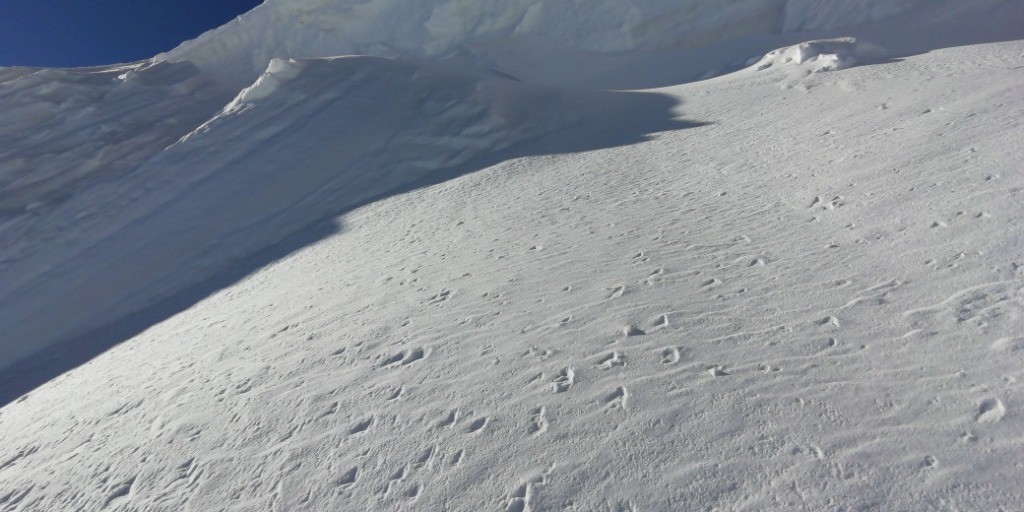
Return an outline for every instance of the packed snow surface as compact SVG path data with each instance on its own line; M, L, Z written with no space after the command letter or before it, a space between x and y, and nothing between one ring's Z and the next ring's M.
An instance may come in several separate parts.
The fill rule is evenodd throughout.
M150 61L87 69L0 69L0 486L0 512L55 510L489 510L506 511L845 510L1018 510L1024 502L1024 208L1024 7L1015 1L507 1L271 0L237 20ZM658 84L644 90L605 90L624 84Z

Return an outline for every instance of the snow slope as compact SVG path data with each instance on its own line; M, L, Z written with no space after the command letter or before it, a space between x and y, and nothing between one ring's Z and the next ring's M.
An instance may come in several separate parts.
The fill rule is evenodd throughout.
M6 242L0 261L0 320L7 333L0 341L0 368L199 286L213 276L324 217L456 166L476 169L505 150L521 155L621 144L671 126L668 96L613 100L617 107L605 107L608 94L582 93L630 77L664 82L685 69L685 76L714 75L759 55L755 47L790 44L802 34L783 33L725 42L721 38L748 33L748 18L763 18L763 5L694 3L671 18L661 11L677 4L655 3L638 11L667 22L642 33L665 40L687 36L691 27L723 26L709 46L686 48L652 53L582 54L575 47L604 50L654 47L636 33L600 32L615 17L617 2L598 9L539 6L544 37L520 37L503 40L481 28L480 13L503 12L494 4L479 12L444 3L423 3L435 14L448 11L477 20L427 24L449 35L445 48L488 39L488 48L473 55L403 61L433 71L392 73L387 65L346 64L304 79L301 64L290 65L286 53L327 59L326 50L374 52L368 47L331 46L361 34L340 21L327 27L302 28L307 18L328 24L337 9L349 13L350 3L308 4L270 2L228 25L151 62L76 70L8 70L0 87L0 105L12 114L1 127L0 210L8 216L0 225L0 235ZM777 21L783 27L843 25L904 10L912 4L842 2L827 12L796 2L782 9L771 16L811 22ZM967 27L960 2L931 2L892 20L901 32L908 25ZM1013 3L983 0L969 7L985 26L960 29L965 35L992 30L989 20L1013 27ZM391 17L397 4L373 2L359 6L375 13L371 20L352 21L366 30L381 23L417 25L416 9ZM553 130L578 129L577 142L555 148L527 149L520 145ZM432 127L433 112L449 106L413 105L416 95L447 88L448 83L459 83L436 100L456 105ZM391 108L412 108L410 113L369 118L378 111L364 100L382 92ZM324 151L319 133L343 133L346 142ZM485 80L489 88L510 92L499 98L470 88L472 80ZM897 40L893 56L920 49ZM341 186L372 167L375 178ZM293 192L265 196L286 181ZM519 3L500 3L512 19ZM313 112L321 114L315 128L305 126ZM897 32L883 24L871 37ZM385 146L366 145L365 140L388 140ZM575 32L596 39L584 45ZM379 29L367 32L382 37L391 32ZM391 131L415 130L391 139ZM414 32L403 30L395 45ZM232 67L250 61L251 70ZM358 77L348 85L345 73Z
M674 102L643 94L590 92L581 94L533 86L502 77L371 57L351 57L272 62L267 73L201 126L147 160L124 179L105 173L106 182L52 207L42 215L31 213L0 228L9 234L0 295L0 321L6 328L0 347L0 366L7 366L56 342L81 334L142 309L213 276L236 261L284 239L307 224L412 183L442 169L455 169L478 156L497 153L558 131L573 130L574 136L603 142L602 132L615 133L624 112L653 116L641 123L662 128L677 125L666 118ZM147 137L147 131L125 131L133 137ZM75 152L65 152L64 160L75 158Z
M200 71L201 88L225 99L208 117L125 173L85 172L73 193L7 216L0 227L4 243L0 264L1 386L32 392L0 408L0 510L1016 510L1022 502L1024 308L1023 149L1024 9L1014 2L934 3L928 9L855 29L765 36L779 51L746 53L738 73L642 92L594 92L593 84L550 86L507 77L490 61L279 55L236 92L183 60L169 66ZM285 256L34 389L18 359L216 276L241 259L326 216L336 227ZM710 69L730 69L743 49L720 41L700 48ZM821 23L840 11L874 17L857 2L837 2L830 11L804 4L807 23ZM643 50L599 63L604 71L651 61ZM11 70L0 88L34 76L35 70ZM5 152L43 153L3 138ZM5 101L35 104L14 92Z
M579 150L581 139L588 148L634 140L652 129L669 129L671 97L630 100L629 115L600 112L607 100L581 90L594 89L593 76L645 76L628 62L636 56L648 69L673 69L677 62L696 62L689 75L729 68L738 53L743 59L761 56L743 43L714 45L671 51L644 63L644 52L585 56L572 48L608 51L661 45L643 43L638 32L600 32L616 17L618 2L598 9L541 5L537 22L565 40L522 37L499 41L481 20L518 4L502 3L477 12L449 3L424 3L435 22L427 24L411 13L392 17L397 4L378 1L358 5L370 11L350 22L376 36L391 37L379 24L426 26L418 41L434 41L439 26L448 37L434 46L449 48L487 39L487 51L471 56L409 60L429 72L392 73L386 61L358 60L303 77L304 65L268 54L317 56L328 50L374 52L367 45L331 46L362 33L332 20L338 9L351 15L349 3L268 3L228 25L151 62L86 70L11 70L0 87L0 104L12 114L3 131L0 208L9 218L0 225L0 236L7 242L0 257L0 323L8 334L0 342L0 369L57 343L74 339L199 285L309 224L453 166L484 164L504 150L528 154L521 143L544 135L562 145L539 153ZM667 24L643 33L665 39L689 37L691 27L730 27L715 37L749 34L747 18L763 18L764 5L695 3L678 12L672 4L656 2L639 11ZM812 19L811 27L842 25L899 11L874 2L842 2L830 10L773 2L773 17ZM933 2L908 13L961 27L964 7L957 2ZM345 140L324 150L323 138L309 133L338 133ZM984 0L970 11L988 13L1003 2ZM507 94L473 91L474 79ZM411 28L394 35L396 48L416 33ZM538 52L557 55L562 60L539 63ZM567 134L571 126L588 126L589 133ZM329 26L302 29L309 18ZM421 94L439 94L429 102L415 104ZM400 115L376 115L391 109L411 109ZM233 63L249 61L252 69L233 69ZM775 41L785 43L800 35L782 34ZM571 34L586 34L594 40L585 44ZM539 75L562 75L560 80L537 79ZM290 194L275 193L287 180ZM352 178L370 170L374 179ZM565 67L587 70L574 77ZM439 15L440 11L460 14L450 19ZM308 125L312 112L320 122Z

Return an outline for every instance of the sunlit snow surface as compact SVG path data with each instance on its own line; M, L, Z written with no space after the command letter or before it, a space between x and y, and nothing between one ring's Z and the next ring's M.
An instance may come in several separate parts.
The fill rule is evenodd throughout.
M619 3L519 2L412 2L410 27L425 27L433 42L473 46L472 53L376 54L364 42L392 37L379 25L399 2L271 2L230 25L171 54L227 55L199 48L231 48L265 61L216 72L201 58L83 70L0 70L0 120L0 240L0 510L483 510L516 511L833 510L1017 510L1024 501L1024 423L1024 175L1024 10L1013 2L962 3L791 2L762 34L738 23L722 33L743 37L692 47L681 21L658 10L686 6L707 19L742 20L782 2L636 2L637 16L667 20L630 46L607 35L605 48L586 42L608 28ZM340 31L332 35L281 25L282 35L238 29L292 9ZM504 14L548 36L501 42ZM598 91L623 79L666 86L640 91ZM429 40L410 29L388 40L397 48ZM558 70L552 56L568 59L561 77L533 79ZM344 38L354 51L318 52ZM167 307L161 300L200 287ZM124 330L89 332L113 321Z

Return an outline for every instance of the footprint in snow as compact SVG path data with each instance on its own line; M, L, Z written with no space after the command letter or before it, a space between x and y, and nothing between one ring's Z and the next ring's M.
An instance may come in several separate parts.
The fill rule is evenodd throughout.
M555 393L562 393L568 391L575 382L575 372L573 368L569 367L565 367L558 373L553 382L553 389Z
M449 428L453 426L458 421L459 415L459 411L460 410L456 409L449 412L447 416L438 423L437 428Z
M704 288L710 288L715 287L723 283L722 282L722 281L717 278L712 278L712 279L702 282L701 287Z
M625 357L618 352L614 351L601 357L596 365L601 368L607 370L617 366L625 366Z
M627 388L623 386L618 386L614 391L603 399L606 406L611 409L620 409L625 410L627 407L627 401L629 394Z
M671 365L677 363L681 358L681 354L678 348L674 347L668 347L663 349L661 353L661 363L667 365Z
M995 423L1003 419L1006 413L1005 405L997 398L990 398L982 401L979 406L974 420L980 423Z
M350 435L354 435L363 433L367 430L374 424L375 420L375 416L371 416L355 424L350 430Z
M622 333L627 337L631 337L640 336L646 335L646 332L637 326L635 325L627 325L621 329Z
M482 431L487 425L489 421L489 417L482 417L472 421L469 425L467 429L467 433L478 433Z
M393 389L386 401L393 401L399 399L403 395L404 391L404 386L399 386Z
M428 448L422 453L417 457L413 464L413 467L420 468L425 466L430 467L436 449L433 446Z
M451 290L445 289L440 292L434 295L428 299L428 304L439 304L449 300L451 298L452 294Z
M531 509L529 504L531 492L531 487L529 483L520 486L511 494L506 508L506 512L527 512Z
M423 488L423 485L419 483L415 483L406 489L407 490L403 493L405 497L411 499L409 500L414 500L418 498Z
M546 415L546 408L542 406L533 410L528 426L527 430L530 435L540 435L547 431L549 424Z
M839 328L840 323L837 317L829 315L829 316L820 319L815 323L819 326L826 326L831 325Z
M625 294L626 290L624 286L618 286L611 288L605 289L611 292L610 293L605 300L615 299L621 297Z
M654 329L658 329L668 327L669 323L669 318L667 314L663 314L656 317L652 323Z
M408 471L408 466L402 466L389 477L389 481L384 484L380 491L380 495L386 496L390 493L392 489L406 478Z
M532 477L520 485L508 496L508 500L505 511L508 512L529 512L531 509L531 500L535 486L544 486L547 482L547 476L551 469L548 469L544 474Z
M408 352L402 351L384 360L380 365L381 368L395 365L406 366L429 356L429 349L422 347L418 347Z
M344 487L350 486L354 484L358 481L359 475L359 471L357 467L353 467L345 473L335 481L336 485Z
M460 449L453 454L449 460L449 465L454 466L458 466L464 458L464 450Z
M527 353L533 356L542 361L547 359L553 355L554 351L551 349L541 349L534 346L531 346ZM565 322L563 319L563 323ZM571 319L571 317L568 318Z
M646 278L645 282L648 286L652 286L663 281L664 279L665 270L662 268L658 268L651 273L648 278Z
M726 372L721 365L717 365L719 366L714 366L708 369L708 372L711 376L716 377L728 376L731 373Z

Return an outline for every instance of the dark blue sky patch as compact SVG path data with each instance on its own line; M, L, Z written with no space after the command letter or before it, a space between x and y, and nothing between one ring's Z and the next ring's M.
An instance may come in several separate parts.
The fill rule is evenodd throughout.
M78 67L138 61L167 50L210 29L215 28L260 4L263 0L0 0L0 66Z

